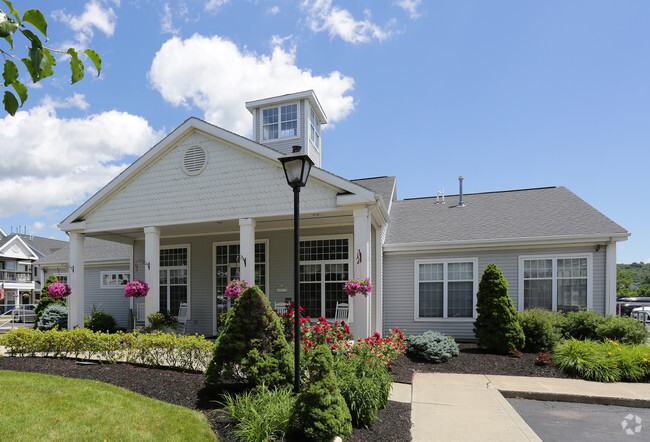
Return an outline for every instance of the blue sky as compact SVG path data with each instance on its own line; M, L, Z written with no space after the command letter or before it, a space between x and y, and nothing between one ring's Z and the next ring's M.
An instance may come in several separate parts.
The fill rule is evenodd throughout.
M650 2L637 1L470 1L214 0L158 1L148 0L34 1L15 0L17 10L39 8L49 21L50 48L93 48L104 58L101 76L94 79L89 60L84 81L70 86L67 62L61 59L56 75L30 88L28 101L15 117L0 118L0 226L6 231L25 225L29 234L64 238L55 225L153 144L192 115L250 137L251 118L243 102L314 88L330 120L323 133L323 167L346 178L397 175L399 198L435 195L443 186L448 194L457 194L458 176L463 174L465 193L564 185L632 233L631 238L618 246L618 262L650 262L650 199L648 189L650 117Z

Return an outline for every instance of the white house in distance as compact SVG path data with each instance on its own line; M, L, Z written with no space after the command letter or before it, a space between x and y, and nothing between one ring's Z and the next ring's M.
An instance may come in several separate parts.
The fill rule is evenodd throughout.
M230 278L238 277L260 286L273 304L293 299L293 193L287 184L279 157L291 152L292 146L299 145L315 162L306 187L301 192L300 284L303 303L309 316L333 318L337 302L347 301L342 284L351 277L370 277L375 288L370 296L353 298L351 320L353 333L357 338L398 326L410 335L436 329L460 339L471 339L479 277L488 263L497 263L508 280L513 301L518 309L538 306L553 309L592 308L602 313L615 311L616 242L627 239L629 233L565 188L559 187L397 200L395 176L348 180L320 168L322 151L320 129L327 118L313 90L246 103L253 117L253 140L191 117L60 223L61 229L70 233L71 295L69 299L71 326L83 326L83 314L90 311L88 299L101 289L87 279L84 242L97 238L133 246L129 274L150 284L151 290L145 301L147 314L164 308L175 314L181 301L189 304L187 331L211 335L217 331L219 313L229 309L229 301L222 294Z

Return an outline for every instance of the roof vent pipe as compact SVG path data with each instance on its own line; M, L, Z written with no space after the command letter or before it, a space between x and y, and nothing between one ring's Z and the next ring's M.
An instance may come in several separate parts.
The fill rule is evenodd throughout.
M464 207L465 205L463 199L463 181L464 177L463 176L459 176L458 178L459 180L459 189L460 187L459 194L459 202L458 207Z

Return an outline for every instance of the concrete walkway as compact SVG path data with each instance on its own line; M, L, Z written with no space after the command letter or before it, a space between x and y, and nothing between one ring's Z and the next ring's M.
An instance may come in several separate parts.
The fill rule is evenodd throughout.
M505 441L539 441L540 439L516 412L505 398L516 397L521 398L650 408L650 384L624 383L606 384L581 380L487 375L472 375L429 373L419 373L414 376L413 384L394 384L390 400L411 403L412 438L414 442L425 441L494 440Z

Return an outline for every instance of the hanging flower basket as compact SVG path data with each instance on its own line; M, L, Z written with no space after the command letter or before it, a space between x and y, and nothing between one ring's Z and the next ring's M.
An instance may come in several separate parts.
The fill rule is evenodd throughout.
M138 298L143 297L147 295L149 291L149 287L147 283L142 281L137 280L133 281L127 283L125 287L125 297L129 298L130 297Z
M347 281L344 285L344 291L348 296L353 297L357 295L357 294L361 294L367 297L371 292L373 287L371 283L369 278L355 278Z
M64 298L70 295L71 291L70 287L66 284L58 282L53 282L48 287L48 293L50 297L55 298Z
M0 288L0 301L4 300L5 296L5 292L3 288Z
M248 288L248 284L245 280L241 280L233 279L226 287L225 292L225 296L234 299L238 298L242 292Z

